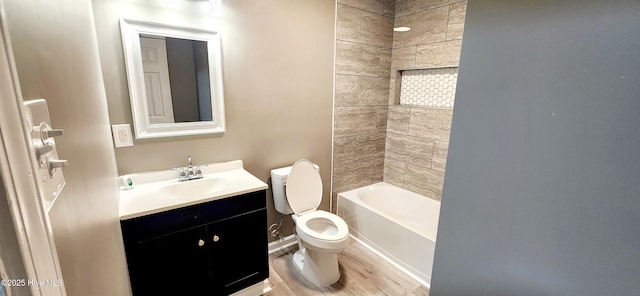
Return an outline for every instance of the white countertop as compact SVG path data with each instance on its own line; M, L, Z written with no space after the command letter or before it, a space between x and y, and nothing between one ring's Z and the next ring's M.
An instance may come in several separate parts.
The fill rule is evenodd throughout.
M134 185L133 189L120 191L119 211L120 221L197 204L266 189L268 185L242 168L242 160L228 162L209 164L201 169L204 175L204 179L178 182L177 172L167 170L126 175L132 178ZM218 179L220 185L211 193L194 193L175 195L165 188L180 183L179 186L197 185L197 182L204 182L211 181L211 179Z

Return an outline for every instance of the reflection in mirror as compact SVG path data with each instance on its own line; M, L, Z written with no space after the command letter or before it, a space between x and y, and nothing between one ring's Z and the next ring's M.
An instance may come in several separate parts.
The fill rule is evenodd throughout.
M140 42L145 84L145 89L150 124L163 123L207 121L212 121L210 83L206 42L201 41L159 36L145 35L140 35Z
M150 138L215 133L223 133L225 129L221 70L219 33L207 30L125 19L121 19L121 26L126 66L136 138Z

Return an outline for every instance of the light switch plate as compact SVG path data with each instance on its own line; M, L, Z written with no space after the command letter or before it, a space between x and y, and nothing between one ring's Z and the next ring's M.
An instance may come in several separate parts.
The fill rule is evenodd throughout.
M117 125L112 125L113 136L114 142L116 148L121 147L126 147L133 146L133 142L131 128L130 124L119 124Z

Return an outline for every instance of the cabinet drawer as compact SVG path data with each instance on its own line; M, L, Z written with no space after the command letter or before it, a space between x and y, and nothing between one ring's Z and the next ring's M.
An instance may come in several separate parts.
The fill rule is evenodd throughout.
M170 234L176 232L200 226L246 213L266 208L266 191L263 190L241 195L185 207L168 211L121 221L121 225L125 244L143 241Z

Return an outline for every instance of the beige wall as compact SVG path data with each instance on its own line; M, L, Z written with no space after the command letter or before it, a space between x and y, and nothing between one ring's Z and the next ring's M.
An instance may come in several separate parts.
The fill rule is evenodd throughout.
M51 220L65 285L68 295L129 295L129 287L124 253L118 219L118 196L117 173L107 111L106 99L100 68L92 10L90 1L74 0L49 1L45 0L5 0L4 4L19 77L24 99L46 98L49 102L51 119L54 127L65 129L65 136L56 139L60 158L69 160L70 165L64 171L67 184L50 213Z
M214 17L209 13L206 1L181 1L178 8L167 7L165 1L127 0L93 0L94 11L111 124L132 123L124 62L118 21L121 16L156 21L169 20L174 23L212 29L221 28L223 73L227 130L222 136L195 136L133 141L136 146L116 149L116 157L119 174L186 166L188 154L192 156L195 163L207 163L237 159L242 159L247 170L269 184L270 169L291 165L300 158L307 158L319 165L324 185L324 194L321 208L329 210L331 157L332 108L335 2L323 0L304 1L290 0L267 1L253 0L223 1L222 17ZM268 224L279 222L280 216L273 207L271 192L268 191ZM291 220L286 218L284 235L292 233Z
M394 1L339 0L337 12L336 53L336 78L335 103L333 173L333 192L332 196L335 200L337 193L381 181L383 177L384 158L389 87L389 74L393 36Z
M444 109L397 105L399 101L399 90L400 70L433 68L458 66L466 5L466 1L454 0L399 0L396 5L395 26L407 26L412 29L407 32L394 32L390 83L389 104L384 172L384 181L424 195L437 200L441 200L452 115L452 109Z

